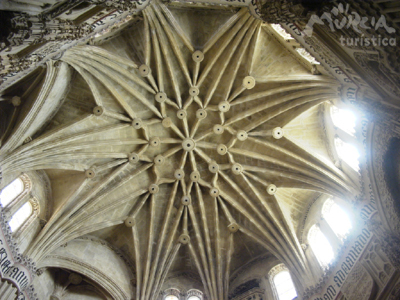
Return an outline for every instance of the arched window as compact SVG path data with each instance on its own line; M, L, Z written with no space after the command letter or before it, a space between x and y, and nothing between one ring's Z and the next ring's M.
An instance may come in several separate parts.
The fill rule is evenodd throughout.
M291 300L297 297L297 293L290 274L289 271L284 264L279 264L270 270L269 274L269 279L275 295L276 300Z
M359 171L359 153L356 147L350 144L345 142L341 139L337 137L336 139L335 137L335 144L336 150L340 158L344 161L357 172Z
M34 220L37 215L39 211L38 203L36 199L29 193L31 189L31 183L30 179L26 174L22 174L21 176L13 181L3 189L1 190L0 195L0 204L4 207L4 211L11 217L8 221L11 231L17 235L15 236L19 236L23 230L20 229L22 225L26 224L27 226ZM35 216L33 215L35 212Z
M297 294L290 275L288 271L282 271L274 277L274 284L277 291L278 297L279 300L291 300L296 297L297 297Z
M336 106L332 106L331 109L331 117L334 124L334 125L350 135L354 136L355 132L356 120L354 113L349 110L340 109Z
M187 291L187 296L186 300L202 300L203 298L203 292L199 290L195 289L191 289Z
M170 288L164 291L164 295L166 295L164 299L165 300L178 300L182 297L180 297L181 294L179 290L175 288Z
M31 215L33 211L32 206L30 202L27 202L14 214L9 222L9 226L10 226L12 232L15 232Z
M20 178L17 178L9 184L3 189L1 190L0 195L0 202L3 207L7 206L8 204L24 191L24 184Z
M348 235L352 227L350 219L343 209L334 201L332 199L328 199L324 204L322 210L322 215L332 229L341 241Z
M320 264L325 267L326 266L333 260L334 256L334 252L332 247L325 235L324 235L319 227L315 223L310 229L308 235L308 240L312 250L317 258Z

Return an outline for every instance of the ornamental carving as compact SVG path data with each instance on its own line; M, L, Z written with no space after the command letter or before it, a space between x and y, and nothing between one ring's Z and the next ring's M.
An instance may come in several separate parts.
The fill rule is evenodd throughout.
M358 300L368 300L371 294L374 284L373 278L370 276L361 263L357 263L357 264L351 272L346 280L346 281L341 290L341 292L345 295L347 299Z
M397 213L397 206L387 185L385 178L385 173L383 169L384 165L384 158L388 148L391 137L395 135L395 132L391 131L379 124L375 124L372 139L372 147L373 149L371 163L371 170L374 176L377 196L381 204L378 208L381 217L386 218L388 224L389 224L391 231L396 232L400 232L400 219Z
M302 16L304 9L302 5L293 3L296 1L286 0L268 0L261 6L261 16L263 20L269 23L274 23L293 22L301 19L305 20L304 16Z
M20 253L7 221L3 213L3 210L0 204L0 255L2 266L0 273L0 278L11 282L11 284L17 288L20 298L23 299L27 297L32 300L38 300L33 287L31 284L36 274L36 264L28 257Z

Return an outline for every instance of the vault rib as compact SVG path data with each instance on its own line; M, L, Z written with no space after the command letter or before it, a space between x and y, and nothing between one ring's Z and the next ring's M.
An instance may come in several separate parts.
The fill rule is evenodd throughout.
M205 250L205 246L203 240L195 214L192 206L189 206L190 219L191 219L198 244L199 251L203 269L205 274L206 284L210 293L211 297L211 299L217 299L216 294L215 287L214 289L215 285L212 280L208 262L207 262ZM199 187L196 187L196 192Z
M308 204L321 193L342 197L357 192L358 185L331 162L292 142L290 132L282 138L272 134L276 128L281 129L302 113L324 102L334 102L339 98L338 82L329 77L312 75L268 39L270 35L262 30L262 22L252 18L245 7L236 13L230 10L219 20L200 28L189 26L187 31L181 24L201 18L201 13L180 17L181 11L172 9L157 0L149 4L138 17L124 25L112 41L109 35L90 41L100 46L76 46L66 51L61 59L64 69L68 63L78 76L72 77L72 88L60 110L37 137L14 150L1 162L3 171L24 171L48 168L50 180L57 182L68 175L74 190L72 195L58 196L69 183L65 182L56 193L59 201L47 225L35 239L28 253L32 258L40 260L66 242L89 233L108 240L136 259L136 300L155 300L174 276L186 268L199 274L207 298L211 300L225 300L229 297L231 272L259 255L285 263L292 273L306 282L313 280L308 258L304 254L296 234L300 232L300 199ZM304 126L320 124L316 107L304 116ZM306 142L320 141L323 131L309 130L317 137ZM142 57L141 66L125 57ZM191 44L206 38L211 35L204 45ZM122 232L123 238L109 238L116 232ZM280 73L282 67L277 61L280 57L287 71ZM85 115L94 102L96 106L91 115ZM133 245L126 245L125 237L133 241ZM267 53L260 48L270 44ZM209 19L215 10L207 10Z
M256 128L264 123L281 114L293 108L312 102L316 105L326 101L326 100L330 100L336 97L336 95L332 93L328 93L324 94L312 96L301 97L289 102L284 104L260 117L252 122L243 129L246 131L250 131Z
M302 273L302 272L298 270L296 266L290 261L285 260L285 258L280 255L279 251L273 248L269 245L262 239L248 229L244 227L240 227L239 230L247 236L264 247L266 249L269 251L276 257L282 261L284 261L286 266L290 269L290 271L295 273L296 275L300 277Z
M231 42L235 35L240 31L242 27L249 18L250 16L246 14L247 15L241 15L241 16L238 22L231 28L229 33L220 36L223 40L222 44L219 47L217 51L212 57L211 59L205 67L203 71L200 75L200 77L197 83L197 87L200 88L208 74L214 66L216 62L230 42Z
M268 222L267 226L269 226L275 235L279 237L279 242L284 245L285 240L289 241L288 245L295 253L298 258L305 262L306 260L303 252L299 244L296 243L296 239L291 233L286 223L286 219L282 219L282 215L281 213L279 220L263 199L257 188L250 182L246 175L242 173L241 175L244 180L259 200L259 203L261 203L267 213L269 218L271 218L271 222ZM274 195L271 195L274 203L277 204L277 201ZM279 224L283 224L286 230L282 230ZM280 234L282 234L284 239L280 238ZM279 222L280 219L283 222ZM267 217L266 220L269 221ZM277 229L276 231L275 226Z
M224 292L223 299L228 299L229 285L230 273L230 269L232 257L234 250L234 234L232 233L230 233L228 240L228 245L227 256L226 254L227 259L225 271L224 286Z
M88 72L84 70L76 64L71 62L69 62L69 63L73 68L79 72L79 73L84 79L87 83L93 94L95 101L98 106L103 106L103 103L101 98L101 94L93 78Z
M172 33L170 24L167 23L163 15L160 11L158 6L157 5L153 5L149 8L153 8L155 13L158 17L158 19L161 23L165 32L167 35L168 39L177 58L182 71L185 76L187 82L191 87L192 83L192 82L187 65L184 60L182 54L182 53L177 43L177 42Z
M312 172L307 169L303 167L297 166L293 164L286 163L269 156L260 154L255 152L243 149L230 148L229 150L231 153L240 155L261 160L267 162L267 163L271 163L284 168L291 171L291 172L296 173L302 174L312 179L326 183L328 186L332 184L331 183L328 179L323 176L320 176L320 174Z
M243 17L246 13L247 12L245 8L243 8L239 10L239 12L232 16L224 25L220 27L216 33L206 42L203 48L203 53L207 53L210 49L220 38L223 35L237 22Z
M255 61L256 47L260 40L260 36L262 28L260 23L260 25L257 29L257 32L254 38L253 37L254 41L252 44L250 50L251 48L250 54L251 52L250 64L247 65L247 73L250 75L254 74L253 73L253 69Z
M318 82L302 82L304 83L297 84L293 84L286 86L274 88L244 96L239 98L233 99L230 105L233 106L245 103L251 101L260 99L266 97L281 93L283 93L293 91L298 91L306 89L314 88L325 87L324 83ZM279 103L279 101L275 101L270 105L277 105L273 103ZM285 101L287 100L282 100Z
M289 246L277 231L273 228L274 224L273 224L266 218L263 215L260 211L245 194L241 188L223 172L221 170L219 173L222 177L238 194L241 198L245 200L246 204L249 205L252 210L267 227L271 231L272 235L269 234L265 236L271 239L276 248L278 249L282 248L283 252L286 253L287 257L295 263L297 260L304 269L304 260L303 262L304 257L301 257L294 247L290 243ZM252 217L253 221L258 224L258 222ZM251 214L246 211L249 216ZM245 211L243 207L241 208ZM258 225L261 226L261 224Z
M136 225L135 224L132 228L132 232L133 236L135 253L136 271L136 299L140 299L142 284L142 269L141 262L140 247L139 236Z
M276 240L268 231L264 229L262 225L256 220L252 216L245 208L238 203L231 197L222 190L220 188L220 193L221 197L229 202L232 207L233 207L246 217L257 229L261 232L268 242L268 245L265 241L263 244L267 245L269 250L277 256L277 251L280 253L279 251L281 248L279 244ZM279 254L282 260L295 266L297 265L296 269L303 270L305 268L302 262L296 262L293 257L291 253L287 253L283 248L282 255Z
M173 68L169 57L171 57L170 51L169 51L168 47L161 47L161 49L165 57L165 61L167 65L167 69L169 73L174 91L176 100L179 107L180 108L182 107L182 103L181 94ZM167 45L167 42L165 36L160 32L162 32L160 27L153 12L149 10L145 12L146 14L149 18L152 28L154 28L157 33L158 37L162 45Z
M244 171L259 173L264 173L269 174L280 177L283 179L290 179L301 182L303 184L307 184L311 187L308 188L303 186L303 189L322 191L325 193L338 196L339 197L343 197L343 193L339 192L331 187L326 187L320 182L316 180L303 175L296 174L281 170L276 170L246 165L243 166Z
M78 237L80 235L77 233L84 223L90 219L95 217L105 212L108 208L117 206L122 205L129 201L133 198L136 198L148 191L146 190L138 190L133 194L126 197L118 203L113 203L109 205L104 206L99 209L91 214L86 211L84 211L82 215L85 216L78 219L73 219L73 221L68 220L65 225L63 231L56 234L50 239L48 240L46 245L41 249L44 254L40 258L40 259L61 245Z
M147 17L146 11L143 12L144 20L144 24L145 42L145 65L149 66L150 64L151 53L150 36L150 32L148 16Z
M121 77L117 72L111 70L106 70L102 64L92 61L91 63L94 67L87 65L85 61L78 58L77 60L82 62L90 73L94 75L115 95L119 97L117 99L133 120L135 118L135 114L132 109L127 103L124 99L112 86L109 82L115 81L120 85L134 97L140 101L144 105L150 109L154 114L162 119L162 115L156 107L147 100L147 98L127 83Z
M337 183L346 187L348 186L343 180L349 180L349 179L342 171L337 168L330 167L329 165L325 164L321 161L318 161L325 167L330 171L335 173L339 178L328 173L328 171L308 160L306 160L300 156L277 145L267 141L258 139L256 138L251 138L250 136L249 140L251 140L255 142L256 143L261 144L285 154L295 159L300 162L309 166L315 170L337 182ZM350 189L349 187L347 188Z
M220 226L218 210L217 197L215 197L213 203L215 218L214 216L215 225L214 223L215 237L216 235L215 244L216 263L217 275L217 281L218 299L223 299L223 288L222 267L222 262L220 240L220 231L219 224Z
M170 263L168 266L167 260L171 251L173 240L183 213L184 206L180 205L179 211L175 217L175 219L171 230L167 241L166 242L166 250L161 260L160 267L156 276L153 287L149 290L152 290L150 299L154 299L155 295L158 295L158 293L161 287L162 283L162 275L164 271L169 269L170 265Z
M160 3L159 5L162 10L164 14L172 25L175 30L178 34L182 41L189 50L189 51L194 52L195 50L192 45L188 38L172 14L163 3Z
M179 181L175 181L170 195L168 200L168 204L163 224L160 233L158 242L156 248L156 252L151 269L150 273L149 288L153 287L154 283L155 274L160 257L165 237L166 237L166 233L168 226L168 220L171 219L172 215L172 210L177 191L178 189Z
M205 244L207 251L208 263L210 267L211 279L213 293L215 293L216 292L215 273L214 261L212 253L211 244L210 234L209 230L207 217L205 209L203 195L200 187L197 182L195 185L196 186L196 190L197 198L199 202L200 211L200 215L203 225L204 234L205 240Z
M114 209L124 205L128 202L132 201L132 199L135 199L146 193L149 190L145 189L140 189L134 193L123 198L117 202L108 204L101 207L97 210L93 212L87 211L84 212L85 217L82 218L77 222L68 227L66 226L66 230L67 235L63 235L59 236L56 240L52 242L52 245L48 245L45 251L49 253L54 250L59 246L83 235L90 232L85 233L81 233L83 225L90 220L95 219L100 215L105 213L111 209ZM123 223L123 219L119 219L117 224ZM91 230L90 226L88 229Z
M204 274L204 270L201 266L199 259L191 243L188 244L189 250L189 252L192 258L194 259L197 270L199 273L205 290L205 294L206 294L208 298L213 299L212 297L213 297L209 289L208 281L207 281L205 276Z
M154 224L155 206L154 201L155 203L154 194L150 196L150 213L149 224L148 239L146 259L144 269L144 275L143 284L142 295L141 299L144 300L146 299L146 295L147 283L149 279L150 267L151 260L152 256L153 241L154 231Z
M237 32L227 51L225 51L222 61L220 59L219 63L218 74L212 78L214 78L204 98L204 107L207 107L216 89L219 84L222 77L225 73L225 71L234 54L236 53L240 55L246 50L246 47L240 47L237 52L236 49L242 41L242 45L247 45L258 23L255 19L249 18L246 22ZM246 37L243 36L247 33ZM234 77L231 79L234 80ZM200 80L201 83L201 77Z
M66 54L72 53L76 53L77 56L83 56L96 62L101 63L113 70L120 73L127 78L131 80L148 91L149 93L156 94L153 88L146 83L143 79L136 74L138 67L129 63L129 60L127 60L95 46L80 46L69 50ZM136 72L129 72L126 68L127 66L133 69Z
M287 102L294 101L298 106L308 102L326 100L333 97L328 97L322 94L328 90L320 88L322 89L307 90L299 92L292 93L288 95L284 96L278 97L272 101L266 101L266 102L239 113L226 121L225 125L230 125L234 123L250 116L256 113L263 111L267 109L278 105L282 105ZM248 125L242 130L249 131L257 127L272 118L271 114L267 112L266 116L261 117L255 120ZM289 108L296 107L292 104ZM281 109L278 114L284 112Z
M153 43L153 47L155 54L157 70L157 75L158 87L159 91L163 92L164 90L163 69L161 56L160 51L160 47L158 39L154 29L153 30L152 24L149 25L152 27L152 31L151 38Z
M136 114L132 109L127 103L122 95L110 84L110 80L109 80L103 75L94 68L90 66L85 65L84 61L78 59L70 58L67 55L64 60L65 62L74 64L75 63L81 66L85 69L91 74L92 74L106 87L132 119L136 118Z
M230 98L229 96L232 92L232 88L235 80L236 79L239 68L247 51L246 51L250 42L253 37L254 39L254 32L260 28L261 27L261 23L257 21L255 21L251 26L250 30L249 28L249 33L247 33L238 51L237 50L238 56L236 59L233 64L233 71L229 73L230 78L226 91L225 95L223 97L224 100L230 102L230 99L236 98L235 97L245 90L246 89L242 86L239 87L239 91L235 91Z

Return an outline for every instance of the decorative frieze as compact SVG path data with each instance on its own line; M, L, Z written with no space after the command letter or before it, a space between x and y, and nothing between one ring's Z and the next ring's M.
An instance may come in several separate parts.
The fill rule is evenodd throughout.
M265 299L264 292L265 294L265 290L260 288L254 288L250 290L249 290L246 292L231 299L232 300L249 300L247 299L256 300L261 300Z
M19 299L37 300L32 284L36 271L35 263L25 256L19 253L17 246L14 241L9 225L4 216L1 205L0 207L0 275L2 279L10 281L17 289L19 293Z
M328 268L323 278L321 278L320 283L310 288L306 288L303 297L304 300L312 299L315 300L328 299L332 300L336 298L351 271L371 239L372 235L370 231L365 228L363 228L359 234L355 238L343 251L343 255L338 255L338 260Z

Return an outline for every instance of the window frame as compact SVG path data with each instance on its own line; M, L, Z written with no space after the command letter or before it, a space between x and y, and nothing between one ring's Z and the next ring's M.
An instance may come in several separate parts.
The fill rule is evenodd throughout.
M354 221L356 217L351 210L351 204L347 201L336 196L324 195L320 195L310 206L304 221L304 224L301 236L301 243L307 257L312 261L315 266L319 266L319 270L323 273L317 276L323 275L326 271L328 266L335 261L340 253L340 251L345 244L346 239L351 235L356 225ZM352 227L346 237L342 239L336 233L324 217L323 212L324 207L329 200L330 200L340 207L347 215L351 223ZM321 264L317 254L313 251L309 238L309 234L311 229L314 225L318 225L321 231L332 247L334 254L333 260L327 265Z
M1 195L5 189L7 189L9 186L14 184L14 182L19 182L20 185L21 183L21 191L20 191L10 199L2 199L0 198L0 203L4 209L5 208L8 206L16 199L25 191L25 188L24 183L21 178L17 177L17 178L13 180L9 183L3 188L1 189L0 194L1 197ZM3 200L6 200L7 204L4 205Z
M33 207L30 201L26 201L11 217L8 222L11 232L17 232L29 219L32 215L34 211L33 212ZM18 213L23 213L19 211L26 205L29 205L30 212L29 215L25 216L24 220L22 220L18 226L14 230L12 227L12 220L16 217Z
M356 137L355 136L357 129L356 130L357 119L356 114L350 109L341 108L336 105L331 105L330 108L329 112L330 114L330 118L332 121L333 126L338 129L352 137ZM335 110L340 111L340 110L345 111L347 111L354 115L355 119L355 123L351 133L347 131L343 128L336 124L334 119Z
M360 175L363 155L363 150L360 144L357 139L357 137L360 131L360 122L356 120L359 119L359 113L347 104L343 103L338 100L334 101L327 101L323 107L324 109L324 123L327 142L329 148L328 151L335 165L343 171L353 179L357 181L357 179ZM350 111L353 113L356 119L353 135L347 132L339 127L336 126L333 119L332 112L335 108ZM344 142L353 146L357 149L359 155L358 162L358 170L355 169L350 165L340 156L336 146L335 139L338 138Z
M19 194L13 199L5 206L4 205L3 210L8 214L11 209L11 208L16 206L20 207L21 206L25 203L24 198L31 192L32 187L32 183L28 176L25 174L21 174L20 176L14 179L3 188L0 190L2 190L7 186L13 182L14 180L19 179L22 181L23 185L23 191ZM24 203L20 203L22 200Z
M319 223L317 223L312 225L308 231L307 235L307 239L308 243L310 246L310 248L322 269L326 269L335 259L337 254L337 251L329 238L323 231ZM328 261L323 261L320 256L315 250L312 246L313 242L310 241L310 235L311 231L315 228L315 230L319 230L322 235L323 235L330 246L333 254L333 256L331 260L327 262Z
M28 216L25 220L18 228L13 234L17 237L21 236L23 232L27 232L26 231L30 226L39 216L40 211L39 206L39 202L35 197L31 197L27 202L29 202L30 203L32 208L32 212L29 217Z
M167 297L172 296L178 297L176 298L179 300L181 300L181 294L180 290L179 290L175 288L170 288L165 290L164 291L163 295L164 294L162 299L165 300L167 300Z
M196 298L197 296L199 300L203 300L204 299L203 292L197 289L191 289L187 291L186 296L186 300L189 300L189 298L195 296Z
M32 182L27 174L22 174L18 177L13 180L13 181L18 178L23 182L24 190L11 201L3 208L8 224L12 218L20 208L24 205L29 202L31 206L32 210L31 214L29 215L15 231L12 231L12 236L15 238L19 238L35 220L39 215L40 211L39 206L39 201L31 194L32 188Z
M286 265L282 263L273 267L268 273L268 277L269 281L273 294L273 295L276 300L280 300L280 295L279 297L278 291L275 284L274 279L277 275L283 272L288 272L290 276L292 284L296 293L296 297L298 297L298 294L294 279L290 271L286 266Z
M360 159L361 155L359 150L356 145L353 144L346 139L343 139L341 135L335 134L333 142L335 151L342 167L343 169L343 164L344 164L350 168L350 169L359 174L360 172ZM349 162L341 155L337 145L337 144L338 139L341 143L349 145L350 147L354 147L358 154L357 161L357 166L353 165ZM337 129L338 133L340 130L344 135L348 134L340 129ZM349 138L351 137L346 137Z
M345 243L344 242L351 233L351 232L354 227L354 225L352 221L351 222L351 217L348 213L345 207L344 207L337 202L341 202L335 197L329 197L329 198L325 200L322 206L321 211L321 218L323 218L327 223L331 229L335 234L340 241L341 244ZM325 212L323 211L326 210L326 205L337 206L338 206L340 210L344 213L350 223L351 227L349 229L347 233L342 234L336 231L329 222ZM329 202L333 202L330 205Z

